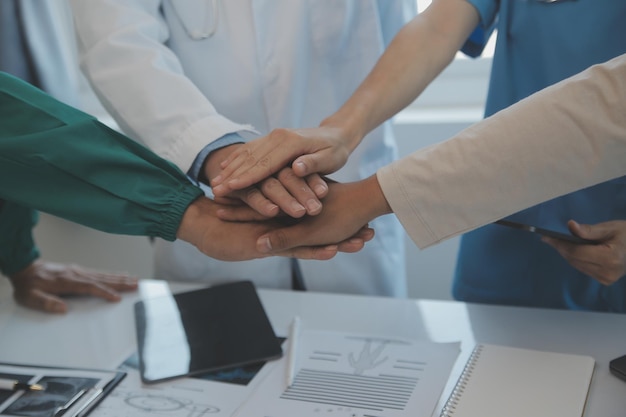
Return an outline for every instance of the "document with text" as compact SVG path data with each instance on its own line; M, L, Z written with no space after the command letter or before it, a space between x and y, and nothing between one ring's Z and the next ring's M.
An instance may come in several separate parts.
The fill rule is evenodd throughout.
M380 336L349 334L325 331L303 330L300 334L294 360L293 380L289 386L289 357L283 357L234 415L238 417L282 417L331 415L335 417L361 417L430 416L445 386L452 368L460 351L460 343L435 343Z

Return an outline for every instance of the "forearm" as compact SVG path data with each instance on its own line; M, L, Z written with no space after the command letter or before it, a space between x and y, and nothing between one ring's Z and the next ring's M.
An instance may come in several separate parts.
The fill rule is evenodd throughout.
M449 141L420 150L380 170L378 176L383 190L392 208L411 237L420 248L468 231L549 199L624 175L626 155L626 54L605 64L595 67L532 96L463 131Z
M9 277L28 266L39 257L39 252L35 245L32 234L32 230L36 223L37 219L37 214L33 210L5 201L0 208L0 272Z
M424 12L417 16L403 28L393 40L368 76L351 97L337 112L323 121L322 126L341 127L353 150L366 134L407 106L421 94L428 85L451 61L479 21L477 10L464 0L436 0Z
M36 209L110 233L156 236L173 241L184 210L202 191L191 184L183 173L174 166L133 141L103 125L84 113L64 105L31 86L5 74L0 74L0 107L7 115L0 120L0 178L11 179L3 182L0 188L0 198L30 208Z

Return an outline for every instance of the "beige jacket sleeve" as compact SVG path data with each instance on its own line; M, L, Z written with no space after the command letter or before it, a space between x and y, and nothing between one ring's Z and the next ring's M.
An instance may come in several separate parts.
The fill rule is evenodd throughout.
M466 232L547 200L626 174L626 54L596 66L542 91L472 126L445 142L422 149L378 171L377 177L389 204L416 245L422 248Z

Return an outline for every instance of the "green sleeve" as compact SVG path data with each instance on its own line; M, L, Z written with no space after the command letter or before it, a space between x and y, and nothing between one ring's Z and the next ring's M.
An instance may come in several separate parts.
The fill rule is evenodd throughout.
M39 252L35 245L32 234L32 230L37 221L37 213L33 210L8 202L2 202L0 209L0 272L7 276L10 276L20 271L28 266L39 257Z
M93 117L61 103L39 90L5 73L0 74L0 198L23 206L41 211L106 232L121 234L154 236L173 241L183 214L189 204L203 193L178 168L132 140L100 123Z

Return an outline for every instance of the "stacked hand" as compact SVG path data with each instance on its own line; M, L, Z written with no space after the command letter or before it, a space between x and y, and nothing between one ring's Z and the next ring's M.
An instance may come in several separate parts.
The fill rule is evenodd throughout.
M262 238L258 240L255 250L267 255L280 255L326 259L338 251L355 252L363 247L365 242L373 237L373 231L367 227L368 221L375 217L368 214L365 206L357 207L357 211L349 210L350 204L360 200L351 200L359 188L355 185L347 185L328 183L321 178L319 173L331 173L344 165L351 151L339 128L322 127L318 128L293 130L285 129L276 129L266 136L243 145L230 146L212 154L205 167L205 176L210 180L216 202L224 204L216 213L220 219L244 224L274 218L272 222L259 222L256 228L265 228ZM205 253L212 250L204 248Z
M247 188L273 175L286 167L290 167L298 178L305 178L312 175L333 173L343 166L354 148L350 146L339 128L327 127L319 127L307 129L276 129L266 136L240 146L220 163L221 172L215 176L211 176L211 185L216 196L225 196L233 191Z

